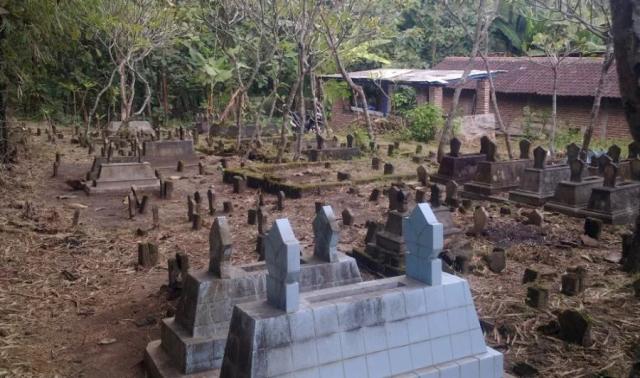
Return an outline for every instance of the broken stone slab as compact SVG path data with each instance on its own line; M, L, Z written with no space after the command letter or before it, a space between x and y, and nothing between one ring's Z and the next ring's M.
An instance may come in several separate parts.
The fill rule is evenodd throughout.
M158 190L160 183L149 163L104 163L100 165L97 177L93 180L86 183L84 189L87 194L116 193L127 192L134 185L141 191Z

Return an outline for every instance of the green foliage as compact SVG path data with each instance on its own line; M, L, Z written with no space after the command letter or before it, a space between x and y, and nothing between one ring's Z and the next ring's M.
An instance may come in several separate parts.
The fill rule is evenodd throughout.
M403 87L398 87L392 95L391 102L392 100L392 108L395 114L404 114L414 108L416 104L416 90L412 87Z
M354 137L355 146L357 146L363 149L367 149L369 146L369 142L370 140L366 128L363 127L357 124L353 124L348 128L348 132Z
M438 130L443 126L443 118L442 111L439 107L428 104L423 104L406 113L406 117L408 125L412 138L418 142L427 143L434 140Z

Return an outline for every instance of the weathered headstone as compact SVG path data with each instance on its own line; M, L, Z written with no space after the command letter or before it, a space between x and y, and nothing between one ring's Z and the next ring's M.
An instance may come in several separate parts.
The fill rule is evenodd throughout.
M548 289L540 286L532 286L527 288L527 295L525 303L531 307L538 309L544 309L548 306L549 294Z
M187 195L187 217L189 222L192 222L193 220L193 215L195 211L195 202L192 198L191 195Z
M349 226L353 225L354 217L352 211L348 208L347 208L342 211L342 222L344 226Z
M441 192L440 188L437 184L433 184L431 187L431 194L429 202L430 202L432 208L433 207L437 207L441 206L442 201L441 196Z
M489 218L489 214L484 207L478 206L475 210L473 219L474 223L472 230L474 234L478 235L482 234L485 230L488 224Z
M462 143L459 139L454 137L450 141L450 151L449 155L455 157L459 157L462 144Z
M622 151L620 147L614 144L615 145L610 146L608 150L606 155L608 155L612 160L616 164L620 162L621 153Z
M373 202L378 200L381 192L380 189L376 188L374 188L371 193L368 200Z
M207 193L208 203L209 214L213 216L215 213L215 195L212 189L208 189Z
M603 225L603 222L599 219L587 217L584 224L584 234L596 240L598 240L600 237Z
M287 219L279 219L274 222L265 239L265 259L268 272L266 280L267 296L268 303L276 308L289 313L294 312L298 310L299 302L300 250L300 246Z
M394 145L388 145L387 152L387 156L393 156L394 152Z
M394 172L394 166L390 163L385 163L384 166L384 170L383 174L386 175L392 175Z
M323 206L321 210L317 212L313 222L314 242L314 256L323 261L330 262L337 261L337 246L339 238L339 227L331 206Z
M459 190L459 186L456 181L451 180L447 183L445 187L446 196L445 197L445 205L455 208L459 207L459 196L458 192Z
M579 159L579 156L581 149L577 144L573 143L571 143L571 144L567 146L567 160L569 164L573 161Z
M428 173L425 167L421 165L419 167L418 165L417 172L418 180L422 186L427 186L428 182Z
M284 203L286 196L284 192L282 191L278 191L277 196L277 202L276 206L277 210L281 211L284 210Z
M520 153L520 159L529 159L530 157L530 151L531 143L530 141L526 139L522 139L519 143Z
M416 191L415 198L415 202L418 203L422 203L427 202L426 197L427 193L425 188L417 188Z
M246 188L246 183L245 179L241 176L235 176L232 178L233 188L233 193L235 193L239 194L244 193L244 192Z
M603 186L613 188L615 188L616 184L616 180L618 173L618 166L614 162L612 158L607 156L607 160L604 166L604 177Z
M216 217L210 230L209 241L210 246L209 255L210 259L209 264L209 272L220 278L228 278L229 274L228 271L231 264L231 255L233 251L232 245L231 234L226 217Z
M148 268L152 267L156 265L159 257L158 248L156 244L148 242L149 243L138 243L138 265L144 268Z
M350 134L349 133L346 137L347 141L347 148L353 148L354 136Z
M378 170L380 167L380 159L376 157L373 157L372 160L371 166L373 170Z

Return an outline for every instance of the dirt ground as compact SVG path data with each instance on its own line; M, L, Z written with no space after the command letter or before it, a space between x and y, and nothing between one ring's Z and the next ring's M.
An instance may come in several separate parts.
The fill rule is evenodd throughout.
M201 231L192 231L187 218L186 196L197 190L204 194L212 186L216 194L218 210L224 200L231 200L235 207L229 217L234 243L233 264L257 261L255 250L256 226L247 226L247 210L255 205L257 194L252 188L241 194L233 194L231 186L223 184L218 156L204 156L207 174L202 176L191 170L178 180L172 200L161 200L155 192L151 197L151 205L159 205L161 222L160 229L152 229L151 211L130 221L124 196L86 196L83 192L73 191L64 181L83 177L92 160L86 150L70 143L68 135L54 145L47 143L45 136L31 138L26 155L11 170L0 173L0 377L58 376L81 377L143 377L144 373L141 364L144 348L149 341L159 338L159 320L172 314L176 301L167 301L167 259L177 252L189 254L191 270L205 269L208 263L208 230L213 218L208 216ZM598 247L585 247L579 243L584 221L546 212L544 226L523 225L522 209L514 205L474 202L485 206L492 216L486 235L457 237L469 241L475 254L472 263L473 271L467 275L481 319L492 328L487 335L487 343L505 353L507 370L518 364L526 363L537 369L541 377L623 377L627 375L640 343L640 307L631 287L634 278L624 274L609 256L621 252L621 234L630 230L629 226L606 226ZM286 202L284 211L275 210L275 196L266 195L269 223L277 218L288 217L304 250L310 251L313 241L311 225L315 201L323 201L332 205L337 214L349 207L355 215L355 225L342 228L339 249L347 252L363 244L366 220L384 221L388 203L384 196L377 202L367 201L373 187L382 188L384 184L374 183L356 188L345 187ZM571 345L537 330L568 308L582 309L592 320L594 345L588 347ZM525 306L526 286L521 283L524 269L532 266L547 272L542 282L550 288L549 308L541 311ZM560 293L560 276L567 267L584 265L588 271L587 290L578 296L570 297ZM137 242L156 241L160 248L160 264L149 270L137 270ZM499 274L490 272L481 258L496 245L507 249L507 268ZM453 216L461 228L467 229L473 224L470 211L464 214L457 212ZM59 177L50 177L55 151L63 153ZM81 208L80 225L74 229L71 224L74 208ZM509 207L511 214L501 216L500 207ZM239 160L231 159L230 166L239 165Z

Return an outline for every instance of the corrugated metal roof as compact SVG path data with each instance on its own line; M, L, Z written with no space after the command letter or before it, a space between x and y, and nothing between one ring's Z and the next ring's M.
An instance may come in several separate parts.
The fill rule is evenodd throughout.
M363 80L386 81L397 83L421 83L435 85L448 85L460 80L463 74L463 70L448 70L426 69L404 69L385 68L378 69L352 72L348 73L350 78L356 80ZM474 70L469 74L469 79L477 79L486 78L488 75L485 70ZM342 79L342 74L332 74L330 75L322 75L321 78ZM493 75L501 71L492 71Z

